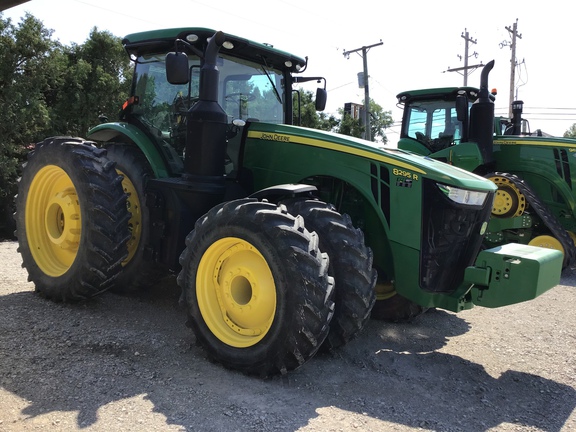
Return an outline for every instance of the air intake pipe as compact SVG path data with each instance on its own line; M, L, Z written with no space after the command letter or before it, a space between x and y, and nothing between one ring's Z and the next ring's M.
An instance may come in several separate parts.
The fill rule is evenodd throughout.
M184 171L190 177L208 177L205 179L199 178L198 180L214 181L223 176L226 145L227 117L218 100L219 71L216 63L219 50L225 40L224 32L217 32L210 39L205 51L200 73L200 89L198 102L192 106L187 114L187 125L186 148L184 164Z

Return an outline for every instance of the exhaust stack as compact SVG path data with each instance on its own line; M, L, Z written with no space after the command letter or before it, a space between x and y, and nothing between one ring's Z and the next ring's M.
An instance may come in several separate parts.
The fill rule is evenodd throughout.
M489 166L494 162L493 149L494 113L494 103L488 88L488 76L494 65L494 59L486 64L481 73L481 80L478 98L471 107L470 114L470 140L477 143L483 159L483 166Z

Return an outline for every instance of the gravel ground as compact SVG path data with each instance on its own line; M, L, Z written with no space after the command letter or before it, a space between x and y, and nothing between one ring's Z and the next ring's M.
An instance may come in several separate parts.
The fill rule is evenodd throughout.
M478 308L456 314L433 309L410 324L393 324L371 321L359 337L332 355L320 355L287 376L261 380L230 371L208 361L185 323L185 311L178 304L179 291L172 279L150 292L133 296L120 296L108 293L94 301L77 305L55 304L36 296L21 265L15 242L0 242L0 405L0 431L227 431L563 431L576 431L576 316L573 303L576 298L576 274L564 275L562 284L532 302L493 310Z

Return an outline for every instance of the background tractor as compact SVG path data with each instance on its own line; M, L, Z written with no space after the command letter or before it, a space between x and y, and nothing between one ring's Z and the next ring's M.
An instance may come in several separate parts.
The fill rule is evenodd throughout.
M497 307L532 299L559 283L562 257L559 251L513 244L479 253L497 187L482 177L432 159L401 151L378 149L373 143L341 135L294 126L293 113L299 111L298 85L310 81L325 82L324 78L302 76L307 60L253 41L203 28L177 28L127 35L122 42L134 65L133 89L116 122L103 123L90 130L87 138L53 137L40 142L29 156L19 186L16 215L19 250L37 292L56 301L87 299L104 291L146 288L171 272L176 274L194 334L211 358L230 368L262 376L286 372L302 365L318 351L336 349L357 335L370 317L391 320L410 318L433 306L458 311L477 305ZM325 87L317 88L317 108L322 110L326 100Z
M398 148L428 156L489 178L498 186L492 211L492 215L485 238L485 246L491 247L512 242L552 248L562 251L564 255L564 268L573 265L576 255L574 243L576 236L576 140L567 138L545 137L539 130L535 134L525 133L526 127L522 119L522 101L514 102L512 108L514 114L512 119L494 116L494 103L495 95L488 91L488 75L495 64L492 60L482 70L480 88L466 87L440 88L401 92L397 97L404 110L401 133Z

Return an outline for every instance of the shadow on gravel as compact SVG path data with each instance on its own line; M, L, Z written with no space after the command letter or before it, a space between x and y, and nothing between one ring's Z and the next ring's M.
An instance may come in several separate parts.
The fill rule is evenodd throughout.
M464 334L469 330L469 325L457 315L433 309L410 324L393 325L371 321L358 341L353 341L336 354L340 361L318 357L313 365L320 374L316 379L334 390L339 389L338 399L326 400L326 405L334 405L341 409L366 414L371 417L412 427L441 431L486 431L505 422L543 431L560 431L576 407L576 388L532 374L509 370L497 377L490 375L482 365L457 356L440 352L448 339ZM343 398L350 402L343 404ZM484 347L488 354L490 348Z
M114 425L114 418L100 418L99 409L114 402L141 395L152 403L154 412L164 415L167 423L191 431L293 431L317 421L325 408L330 407L397 424L434 430L484 431L507 421L546 431L559 431L576 405L576 393L573 388L538 376L510 370L495 379L481 365L440 351L448 339L468 332L468 324L456 315L432 310L410 325L371 321L361 336L335 354L318 356L299 370L285 376L263 381L227 370L206 360L201 350L195 347L192 332L184 326L185 312L177 303L179 292L173 285L160 290L129 296L105 295L93 302L79 305L54 304L28 292L0 296L0 386L30 403L21 414L29 418L56 411L77 412L78 430L95 424L105 431L107 421ZM149 412L135 412L145 423Z

